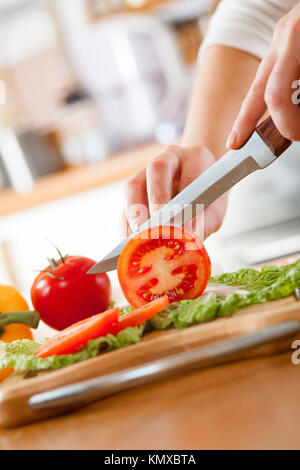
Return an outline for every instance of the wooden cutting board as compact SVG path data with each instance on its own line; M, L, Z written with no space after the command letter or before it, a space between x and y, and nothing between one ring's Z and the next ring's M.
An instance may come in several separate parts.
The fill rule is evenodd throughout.
M108 373L142 364L159 358L224 339L256 331L264 327L290 320L300 320L300 302L293 296L284 299L250 307L242 310L229 318L221 318L214 321L197 325L184 329L176 329L160 332L156 331L145 335L140 343L118 350L104 353L94 358L67 367L56 371L49 371L41 373L35 377L25 379L22 375L14 375L8 378L0 387L0 426L5 427L16 426L62 413L58 408L45 411L34 411L28 407L27 402L32 395L62 386L104 375ZM264 347L242 356L244 357L274 353L291 347L293 337L291 340Z

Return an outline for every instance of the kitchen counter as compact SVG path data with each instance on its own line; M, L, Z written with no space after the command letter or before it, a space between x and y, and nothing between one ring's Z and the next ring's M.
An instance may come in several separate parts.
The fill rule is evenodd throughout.
M0 216L2 216L62 198L82 191L86 191L103 185L127 178L145 165L162 151L164 147L162 144L154 143L126 151L93 165L81 167L74 167L40 179L36 181L32 191L24 194L18 194L12 189L0 190Z
M144 386L119 394L77 411L57 418L16 429L0 430L0 449L144 449L300 449L300 406L299 402L300 388L299 368L291 363L291 352L283 354L247 360L204 370L195 371Z

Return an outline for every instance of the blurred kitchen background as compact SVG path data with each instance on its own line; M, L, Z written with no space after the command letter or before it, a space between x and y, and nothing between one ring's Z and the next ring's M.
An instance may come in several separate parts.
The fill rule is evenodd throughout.
M46 257L54 254L50 241L56 244L64 253L84 255L99 259L119 241L119 215L122 208L124 180L158 154L165 146L179 137L183 127L192 84L197 64L197 55L211 16L218 2L214 0L0 0L0 91L2 99L0 112L0 282L12 283L29 297L29 290L37 269L45 268ZM221 230L207 240L207 247L214 262L224 269L232 269L300 251L299 145L294 145L292 149L271 167L260 174L253 175L233 189L225 222Z

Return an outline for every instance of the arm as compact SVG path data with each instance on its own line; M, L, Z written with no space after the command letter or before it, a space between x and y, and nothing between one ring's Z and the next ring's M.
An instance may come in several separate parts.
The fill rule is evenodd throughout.
M129 223L129 228L134 231L140 225L145 222L147 218L167 202L216 161L214 156L219 157L224 153L226 138L258 67L259 60L247 53L230 47L211 45L205 52L203 62L198 71L186 124L180 147L172 146L168 147L165 152L154 159L147 167L136 174L129 180L126 189L126 216L123 226L123 234L128 236L128 226L126 219ZM203 239L218 229L222 222L228 199L224 196L213 203L190 224L186 227L197 233Z
M124 224L124 232L128 234L128 228L134 230L154 212L167 202L211 165L219 157L224 153L226 138L238 113L243 100L254 77L261 58L266 54L272 39L272 32L276 22L298 2L294 0L222 0L211 22L204 44L201 64L196 79L190 107L183 136L181 142L182 147L169 146L164 153L155 158L149 166L132 177L127 185ZM226 207L226 195L207 207L196 219L196 223L188 227L204 238L218 229L222 222Z
M245 99L228 140L228 147L239 148L248 138L267 109L279 131L287 138L294 140L300 140L300 108L294 104L299 104L300 49L299 45L300 25L300 1L294 8L277 22L275 29L271 46L259 68L254 81Z
M255 75L259 62L257 58L243 51L220 45L211 45L206 49L201 66L199 68L196 80L182 140L182 145L187 147L199 145L205 146L218 158L226 151L226 141L228 134Z

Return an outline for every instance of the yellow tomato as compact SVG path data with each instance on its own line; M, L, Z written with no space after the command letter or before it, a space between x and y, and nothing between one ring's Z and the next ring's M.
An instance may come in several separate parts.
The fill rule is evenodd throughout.
M31 330L28 326L21 324L12 324L7 326L6 325L4 334L0 337L0 340L9 343L16 340L21 339L28 339L32 340L33 336Z
M25 311L29 310L28 304L18 291L14 287L8 286L0 285L0 314L5 313L21 311ZM9 343L15 340L22 339L33 339L32 333L29 327L25 325L21 324L12 324L5 327L5 330L3 334L0 338L0 340ZM0 382L9 376L14 370L10 368L6 368L1 370L0 371Z
M28 304L25 300L17 290L11 286L0 285L0 312L5 313L19 311L24 311L29 310Z

